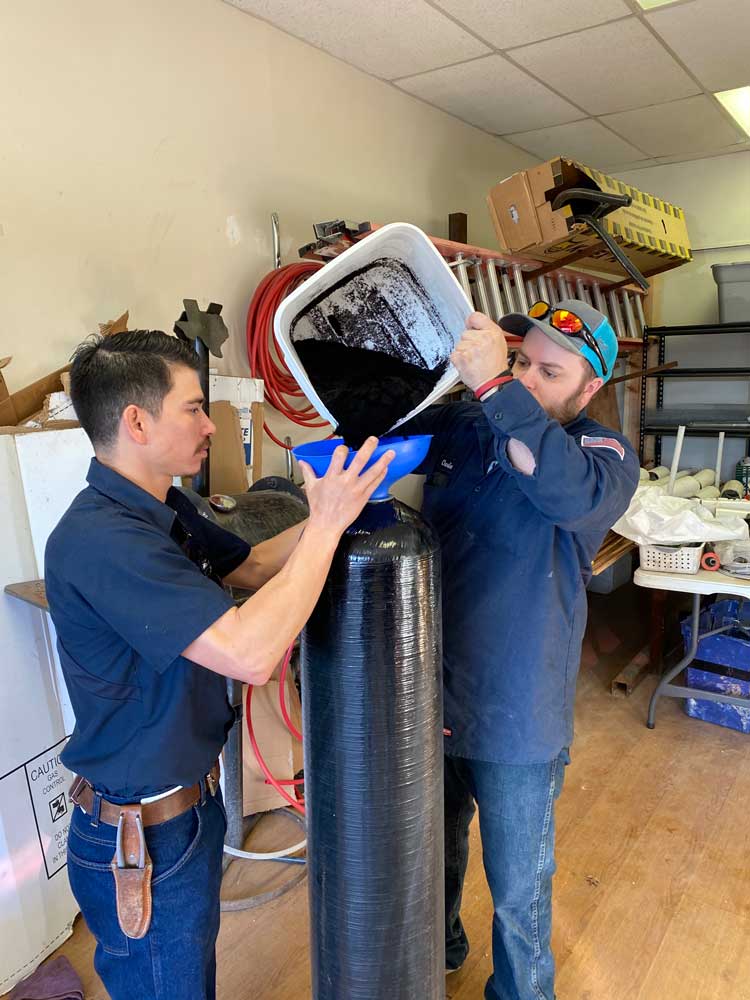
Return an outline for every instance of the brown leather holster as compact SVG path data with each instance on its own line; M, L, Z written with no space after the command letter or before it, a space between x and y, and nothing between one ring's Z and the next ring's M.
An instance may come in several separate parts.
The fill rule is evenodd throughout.
M117 828L116 850L111 865L115 883L118 921L122 931L128 938L137 939L144 937L150 926L152 911L152 901L151 882L153 865L146 845L141 804L122 805Z

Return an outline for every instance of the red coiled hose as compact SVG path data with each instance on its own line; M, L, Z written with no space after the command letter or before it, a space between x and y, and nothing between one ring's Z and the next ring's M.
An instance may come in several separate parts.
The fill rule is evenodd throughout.
M284 298L303 281L324 265L316 261L298 261L284 266L268 273L259 284L249 305L246 324L246 335L249 364L252 376L263 379L266 399L276 410L295 424L308 428L323 428L329 426L309 403L299 408L292 404L294 400L304 399L304 394L275 347L273 335L273 321L276 311ZM264 420L264 430L275 443L284 448L288 447L270 429Z

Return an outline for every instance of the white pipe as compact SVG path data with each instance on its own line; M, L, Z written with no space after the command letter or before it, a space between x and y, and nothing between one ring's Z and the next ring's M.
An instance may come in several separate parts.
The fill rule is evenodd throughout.
M637 317L641 332L640 335L642 336L646 326L645 316L643 308L643 299L641 295L637 293L634 293L635 308Z
M497 317L491 316L492 310L488 294L484 279L484 275L482 271L482 262L481 258L476 258L474 264L474 287L476 295L479 301L479 311L492 319Z
M719 432L715 472L715 483L718 485L721 481L721 469L723 454L725 436L725 432Z
M502 297L499 285L497 271L494 261L490 259L486 261L486 272L488 288L492 306L493 313L492 318L497 322L504 315L506 311L503 306ZM511 306L507 311L513 311Z
M700 482L702 487L710 487L714 485L715 481L715 476L713 470L708 469L704 469L699 471L695 474L695 478Z
M611 326L614 322L609 315L608 308L599 283L595 281L592 286L593 292L593 305L610 320Z
M685 432L685 425L679 425L676 438L675 448L671 465L670 472L669 482L667 491L668 495L673 495L684 438Z
M452 267L455 275L466 295L473 307L474 305L471 286L468 271L468 264L467 260L462 253L458 253L455 257Z
M625 322L629 337L633 339L638 339L640 335L637 327L630 297L627 291L621 290L621 297L622 305L624 313Z
M523 278L523 272L520 264L513 264L512 267L514 277L514 281L516 304L519 312L527 313L530 305L526 296L526 291Z
M668 491L669 495L685 498L696 497L702 489L701 485L695 477L691 476L687 476L676 480L673 491Z
M285 858L302 850L306 847L306 839L293 846L273 852L263 853L243 851L224 844L224 852L232 856L248 860L255 860L259 861Z
M732 490L738 493L741 499L744 494L744 488L742 483L738 480L732 479L723 484L721 488L723 492L727 490Z
M507 306L507 312L512 312L523 311L514 294L513 286L510 277L509 272L503 267L500 274L503 291Z
M609 314L610 324L614 327L616 334L619 339L624 339L627 334L620 310L619 303L614 291L610 290L607 294L607 300L609 304Z
M649 478L653 478L655 482L659 482L666 486L669 478L669 469L664 465L659 465L656 469L652 469L649 474ZM675 478L680 480L684 476L691 476L695 473L695 469L680 469Z

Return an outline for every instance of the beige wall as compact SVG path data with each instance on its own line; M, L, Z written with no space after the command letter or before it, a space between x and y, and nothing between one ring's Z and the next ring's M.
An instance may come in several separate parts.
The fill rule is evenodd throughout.
M750 151L718 157L632 170L617 176L642 190L650 192L668 200L684 209L692 246L699 249L693 262L668 273L663 277L659 311L654 322L668 324L694 324L718 321L717 289L709 265L750 259ZM727 247L723 250L705 252L705 248Z
M723 156L629 171L618 176L642 190L658 195L685 209L692 246L696 249L693 262L666 273L661 280L654 323L667 325L718 323L718 294L711 270L711 264L750 261L750 151ZM750 355L750 336L722 336L709 338L672 338L667 341L667 360L677 359L683 367L747 366ZM750 398L749 381L706 381L684 380L665 383L665 405L718 402L747 403ZM715 459L715 441L686 438L681 466L713 467ZM727 440L724 464L725 479L735 462L746 453L745 440ZM674 440L665 437L662 460L671 461Z
M342 216L355 220L412 221L436 235L446 235L448 212L467 211L472 241L492 245L493 235L484 202L485 191L498 179L529 164L529 158L508 145L423 104L217 0L76 0L40 6L23 0L3 0L3 57L0 63L0 353L15 355L6 377L12 391L65 362L75 344L100 323L129 308L133 325L170 330L185 297L220 301L232 336L219 370L247 373L243 319L253 287L272 265L270 211L281 213L284 262L297 259L297 248L312 238L311 222ZM280 456L267 455L266 470L278 471Z

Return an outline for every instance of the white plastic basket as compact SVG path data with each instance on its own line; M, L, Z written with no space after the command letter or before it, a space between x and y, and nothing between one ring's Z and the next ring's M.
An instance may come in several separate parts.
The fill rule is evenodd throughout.
M688 574L696 574L699 570L705 543L697 545L683 545L679 546L661 545L639 545L640 567L647 571Z

